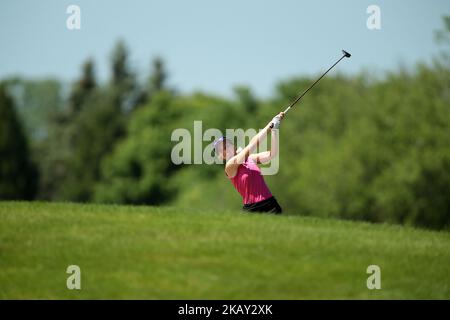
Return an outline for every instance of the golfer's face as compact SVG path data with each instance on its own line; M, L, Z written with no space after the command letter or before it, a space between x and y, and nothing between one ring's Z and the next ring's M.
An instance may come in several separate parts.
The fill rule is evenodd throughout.
M226 140L224 140L221 145L221 152L220 152L223 159L227 160L234 156L235 150L234 151L234 146L230 141Z

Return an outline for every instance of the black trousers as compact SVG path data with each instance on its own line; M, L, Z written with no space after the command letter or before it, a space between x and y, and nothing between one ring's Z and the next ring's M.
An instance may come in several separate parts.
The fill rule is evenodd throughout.
M272 197L265 200L255 203L250 204L246 204L243 206L243 210L247 212L264 212L269 213L280 214L282 213L282 209L274 197Z

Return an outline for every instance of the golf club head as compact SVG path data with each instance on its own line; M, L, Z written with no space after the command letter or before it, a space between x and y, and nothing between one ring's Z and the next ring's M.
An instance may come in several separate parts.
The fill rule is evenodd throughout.
M348 52L344 50L342 50L342 52L346 58L350 58L351 56L352 55Z

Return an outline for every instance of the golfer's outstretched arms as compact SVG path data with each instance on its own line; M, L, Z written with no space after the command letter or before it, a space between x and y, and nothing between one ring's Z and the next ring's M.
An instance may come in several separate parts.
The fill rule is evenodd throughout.
M231 158L226 162L225 169L227 176L231 178L235 176L237 172L239 165L245 162L253 150L255 150L263 139L267 136L267 132L271 129L271 121L266 126L251 139L249 144L240 152Z
M267 133L270 129L273 132L279 130L272 130L274 119L269 122L262 130L251 139L249 144L239 153L228 160L225 166L225 171L228 177L233 177L236 175L239 165L245 162L250 155L259 145L262 140L267 137ZM276 149L270 151L267 155L263 156L267 158L273 154L273 158L278 151L278 145L275 145ZM279 126L279 121L284 117L284 113L282 112L276 116L279 117L278 124ZM277 140L276 138L272 141Z
M271 141L270 150L254 154L252 154L248 157L250 157L257 163L266 163L268 162L277 156L279 151L278 141L279 135L279 130L277 129L271 129Z

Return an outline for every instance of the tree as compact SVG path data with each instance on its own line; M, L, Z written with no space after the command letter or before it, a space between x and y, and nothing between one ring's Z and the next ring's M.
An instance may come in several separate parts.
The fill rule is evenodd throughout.
M163 91L156 94L148 107L138 109L132 115L127 127L128 136L120 141L115 148L113 153L104 159L102 163L102 177L101 182L97 184L95 196L96 200L100 202L142 204L162 204L173 198L175 190L169 181L176 168L170 160L171 145L170 140L170 134L176 124L177 112L173 104L173 98L169 92Z
M105 156L110 153L118 139L124 135L125 116L117 104L116 95L110 90L97 90L84 104L83 109L67 128L70 141L70 155L66 175L64 182L59 189L59 198L65 200L86 202L92 200L94 188L100 177L100 164Z
M14 102L7 92L6 85L0 82L0 199L25 199L29 200L34 198L36 191L38 177L36 169L31 159L28 143L21 124L15 110Z
M152 60L151 67L151 72L146 85L145 89L139 95L137 105L143 105L150 101L151 97L159 92L164 90L168 90L166 83L168 75L164 64L164 60L160 57L157 57Z
M156 92L163 90L166 86L167 72L166 72L163 59L160 57L155 57L152 63L152 72L149 79L149 91L150 95L154 94Z
M237 86L234 88L234 92L243 108L246 113L251 116L255 116L255 112L257 111L258 107L258 102L249 88L245 86Z
M113 50L111 56L111 74L112 72L111 81L112 86L123 86L127 87L130 83L133 77L133 73L130 70L128 64L128 51L126 46L123 40L119 40Z
M105 88L93 88L92 64L87 63L84 67L84 76L75 86L78 90L75 96L83 98L75 100L80 103L77 113L71 115L70 123L66 126L70 156L67 163L66 177L58 192L58 199L87 202L92 200L95 184L100 180L100 165L104 157L112 151L115 144L125 133L125 126L127 119L126 111L134 108L135 81L134 76L128 65L128 52L123 41L119 41L113 50L111 57L111 79L109 85Z
M44 79L32 80L16 77L4 81L9 94L14 101L15 108L20 119L21 117L26 137L30 137L31 145L35 142L39 142L47 137L49 133L49 124L52 120L52 118L59 110L62 104L61 93L61 85L56 79Z
M47 125L48 136L43 140L36 143L34 147L35 156L39 158L39 170L41 174L39 182L39 189L38 198L48 200L73 200L64 196L62 186L64 186L71 174L72 167L71 166L75 148L74 135L79 131L74 127L78 125L78 119L88 101L95 92L97 86L94 71L94 62L89 58L82 66L81 77L73 83L72 88L64 108L56 108L50 115Z
M74 83L72 90L69 97L69 111L74 114L79 112L83 104L86 100L88 96L96 87L96 83L94 71L94 65L93 60L89 59L82 65L82 75L80 79Z
M444 16L443 19L444 24L444 28L435 32L435 38L438 43L441 43L450 44L450 16Z

